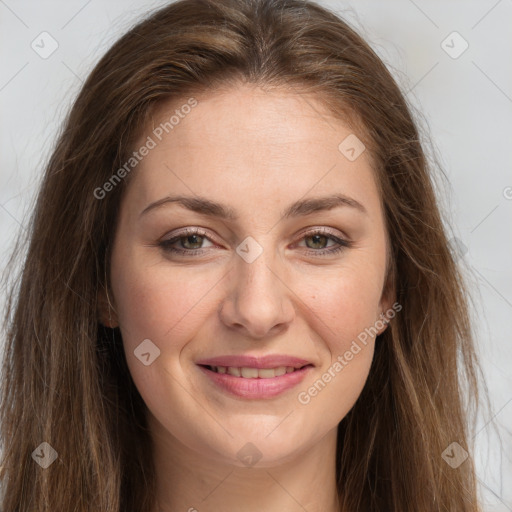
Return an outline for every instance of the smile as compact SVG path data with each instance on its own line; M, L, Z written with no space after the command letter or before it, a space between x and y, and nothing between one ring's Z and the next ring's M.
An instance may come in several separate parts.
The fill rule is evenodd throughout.
M222 366L207 366L210 370L220 374L226 374L243 378L258 378L265 379L272 378L284 375L288 373L291 373L299 369L292 366L282 366L274 368L261 368Z
M273 368L265 368L201 365L197 366L207 378L211 382L215 384L215 389L224 393L241 398L248 399L267 399L275 397L298 385L313 368L313 364L308 364L299 368L282 366Z

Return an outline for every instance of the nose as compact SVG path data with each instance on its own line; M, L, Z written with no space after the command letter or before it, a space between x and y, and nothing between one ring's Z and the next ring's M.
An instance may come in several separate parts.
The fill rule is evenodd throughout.
M277 263L277 259L272 257L269 250L263 250L262 254L250 263L239 257L235 259L233 271L228 274L228 289L220 309L220 318L227 327L237 330L244 336L259 339L273 335L286 329L294 318L295 312L292 299L293 293L286 281L283 270Z

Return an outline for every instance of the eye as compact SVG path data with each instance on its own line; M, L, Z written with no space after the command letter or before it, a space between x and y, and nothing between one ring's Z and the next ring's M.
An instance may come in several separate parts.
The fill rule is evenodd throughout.
M160 241L158 245L162 247L164 250L172 253L181 254L193 255L205 248L202 245L205 240L209 240L206 234L206 232L197 228L189 228L180 234L170 239ZM181 247L175 247L173 246L180 243Z
M161 240L158 244L166 252L177 255L192 256L201 254L206 250L215 247L205 231L198 228L188 228L172 238ZM326 228L320 228L304 233L300 241L305 243L306 247L311 250L305 252L309 256L327 256L336 254L348 247L352 247L352 242L336 236ZM328 247L329 242L334 242L334 246ZM204 244L206 240L210 245L205 247ZM302 247L298 243L297 247Z
M347 248L352 246L352 242L349 241L334 235L332 232L325 228L319 228L305 233L301 240L305 242L306 247L311 249L308 253L308 255L319 256L325 256L337 254ZM334 247L328 248L327 249L329 241L334 242ZM311 240L311 244L307 242Z

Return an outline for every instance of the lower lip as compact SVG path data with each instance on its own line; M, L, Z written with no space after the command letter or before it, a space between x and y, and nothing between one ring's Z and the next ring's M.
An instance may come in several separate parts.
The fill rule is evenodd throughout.
M224 391L236 396L248 399L264 399L274 397L296 386L304 379L306 375L313 367L309 365L293 372L271 378L248 378L238 377L227 374L223 374L217 373L203 366L199 366L202 372L220 388Z

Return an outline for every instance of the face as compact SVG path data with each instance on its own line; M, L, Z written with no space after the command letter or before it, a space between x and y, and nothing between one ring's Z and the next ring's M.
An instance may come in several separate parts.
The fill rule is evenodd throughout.
M357 400L367 378L374 350L374 326L383 331L379 316L391 305L382 298L386 272L386 234L382 207L367 150L358 155L340 143L353 132L346 125L330 116L313 97L244 86L196 98L194 108L182 108L188 100L160 106L136 146L153 146L136 166L122 203L111 260L112 303L121 332L130 373L150 412L149 424L158 425L160 437L166 437L169 446L181 446L210 459L242 466L244 450L259 450L259 466L270 466L293 458L333 431ZM167 133L160 127L179 109L179 119Z

